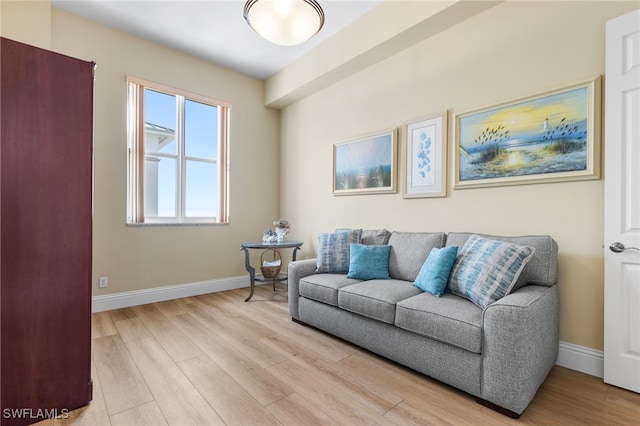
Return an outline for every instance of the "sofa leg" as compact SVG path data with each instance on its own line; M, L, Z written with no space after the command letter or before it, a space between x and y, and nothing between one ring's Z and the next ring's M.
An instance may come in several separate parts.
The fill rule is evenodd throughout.
M306 326L307 324L298 319L292 317L292 321L299 324Z
M501 414L514 419L520 419L520 414L509 410L499 406L498 405L480 398L476 398L476 402Z

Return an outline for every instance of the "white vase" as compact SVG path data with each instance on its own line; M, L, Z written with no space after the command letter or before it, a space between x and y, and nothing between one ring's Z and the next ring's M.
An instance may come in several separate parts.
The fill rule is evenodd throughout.
M277 237L277 242L280 243L284 241L285 237L288 232L288 229L282 228L275 228L275 230Z

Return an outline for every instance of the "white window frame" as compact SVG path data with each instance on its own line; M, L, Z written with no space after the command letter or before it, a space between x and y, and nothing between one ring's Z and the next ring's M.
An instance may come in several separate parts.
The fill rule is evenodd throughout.
M134 77L127 76L128 115L127 120L128 144L127 220L127 224L135 225L150 224L228 224L228 152L230 115L231 103ZM176 135L176 154L154 152L149 155L176 159L176 207L177 215L173 217L145 217L145 159L147 155L144 142L145 134L144 99L145 88L175 96L177 100ZM218 131L217 158L213 159L187 156L184 153L184 107L186 99L217 107L218 116ZM186 187L186 161L197 161L217 164L218 184L217 192L218 202L218 211L216 217L187 217L185 201Z

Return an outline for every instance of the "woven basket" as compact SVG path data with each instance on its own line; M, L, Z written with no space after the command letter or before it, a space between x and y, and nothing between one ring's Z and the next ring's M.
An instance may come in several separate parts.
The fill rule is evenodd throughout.
M260 261L260 265L263 265L264 259L263 261L264 255L268 252L273 252L274 260L280 259L280 265L274 266L261 266L260 268L262 272L263 277L268 279L272 279L277 277L280 272L282 265L282 259L281 255L279 251L275 249L265 249L262 254Z

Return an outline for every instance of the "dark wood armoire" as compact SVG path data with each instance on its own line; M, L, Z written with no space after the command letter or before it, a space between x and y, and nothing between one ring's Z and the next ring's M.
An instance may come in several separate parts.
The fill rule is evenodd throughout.
M92 181L93 75L94 64L10 40L0 38L0 275L0 355L1 405L0 418L2 425L29 424L85 405L92 399L91 356Z

